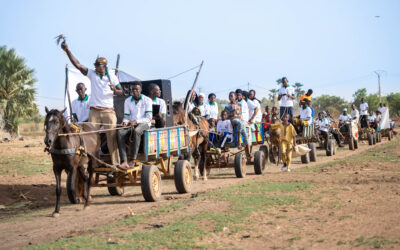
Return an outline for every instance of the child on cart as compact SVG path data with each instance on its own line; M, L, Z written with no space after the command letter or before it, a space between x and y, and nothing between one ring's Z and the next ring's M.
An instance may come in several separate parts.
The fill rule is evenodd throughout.
M221 120L218 121L217 126L217 132L220 136L220 148L224 148L225 147L225 143L230 142L232 142L233 137L232 136L233 129L232 126L231 122L228 118L228 112L225 110L221 112Z

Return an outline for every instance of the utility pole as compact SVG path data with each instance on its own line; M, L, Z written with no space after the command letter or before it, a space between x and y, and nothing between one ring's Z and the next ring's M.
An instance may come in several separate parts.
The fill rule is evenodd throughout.
M381 81L381 76L385 73L386 73L385 71L381 70L377 70L373 72L377 75L378 79L379 96L379 103L381 103L381 84L380 79Z
M202 87L198 87L198 94L200 94L202 89Z
M248 85L248 92L250 90L249 87L250 83L248 81L247 87Z

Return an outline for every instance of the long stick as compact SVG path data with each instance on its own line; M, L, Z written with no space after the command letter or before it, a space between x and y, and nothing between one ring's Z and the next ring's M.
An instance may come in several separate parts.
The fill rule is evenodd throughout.
M198 78L203 65L204 61L202 61L199 68L198 73L197 71L196 75L193 85L191 89L191 91L185 106L185 115L184 119L186 126L187 124L188 109L188 105L191 99L193 92L194 88L195 89Z
M70 95L69 88L68 70L68 64L66 64L65 72L66 74L66 89L68 101L70 113L69 112L71 122L74 122L74 118L72 114L72 108Z
M118 54L117 57L116 67L115 72L115 74L118 78L119 66L120 58L120 54Z

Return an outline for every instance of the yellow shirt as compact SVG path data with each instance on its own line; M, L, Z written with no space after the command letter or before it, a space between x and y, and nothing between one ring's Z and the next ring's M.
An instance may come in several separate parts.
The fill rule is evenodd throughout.
M280 124L277 124L281 130L281 140L291 144L293 143L293 139L297 134L293 125L289 123L289 125L288 126L284 126L282 123L278 123Z
M311 96L307 96L305 93L300 99L301 102L303 99L309 99L307 100L312 101L312 97Z

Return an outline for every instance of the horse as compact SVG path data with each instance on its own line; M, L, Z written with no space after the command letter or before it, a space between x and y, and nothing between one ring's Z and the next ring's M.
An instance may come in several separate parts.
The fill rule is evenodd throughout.
M199 178L199 167L203 174L203 179L207 181L206 161L206 157L205 157L208 145L209 135L209 124L206 119L201 117L197 117L197 121L192 121L195 119L187 119L187 124L189 128L190 145L191 153L195 161L195 173L194 177L197 181ZM175 126L180 125L185 125L185 112L181 105L184 105L180 102L173 102L173 118Z
M68 173L72 170L72 180L75 181L78 173L80 178L85 181L84 186L83 194L85 201L84 209L89 207L91 181L93 176L93 170L96 166L97 163L92 156L99 156L100 138L99 133L93 133L82 135L76 135L58 136L62 133L67 134L72 132L72 127L67 122L63 114L66 109L61 111L54 109L49 111L47 107L45 107L46 115L44 125L46 135L44 141L46 146L45 151L48 151L51 155L53 163L53 170L56 181L56 205L52 217L59 217L61 188L60 184L62 171L64 170ZM94 131L96 129L90 124L85 123L80 126L82 132ZM89 176L86 175L84 165L89 164L87 169ZM75 185L71 185L71 189L72 193L75 193Z

